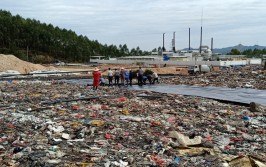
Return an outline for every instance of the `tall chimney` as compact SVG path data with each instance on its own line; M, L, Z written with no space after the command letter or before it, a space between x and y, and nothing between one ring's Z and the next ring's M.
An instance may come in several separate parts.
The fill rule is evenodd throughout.
M211 39L211 50L213 53L213 36Z
M175 32L173 32L173 39L172 44L173 52L175 52Z
M162 51L165 51L164 42L164 34L166 33L163 33L163 46Z
M190 27L189 30L189 50L191 50L190 43Z
M202 43L202 27L201 25L201 29L200 40L200 45L199 52L201 55L201 51L202 47L201 49Z

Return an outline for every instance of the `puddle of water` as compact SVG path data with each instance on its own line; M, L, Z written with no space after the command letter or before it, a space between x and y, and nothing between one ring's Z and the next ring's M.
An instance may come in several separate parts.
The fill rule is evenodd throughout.
M73 79L69 80L61 80L64 81L65 83L72 84L87 85L87 84L92 85L93 81L93 79Z

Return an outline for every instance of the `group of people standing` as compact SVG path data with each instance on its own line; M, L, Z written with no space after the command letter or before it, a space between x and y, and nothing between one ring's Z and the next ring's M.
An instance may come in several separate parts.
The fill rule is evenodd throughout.
M108 80L108 86L113 86L113 85L117 86L121 85L124 86L128 86L128 85L132 86L132 81L134 77L136 77L138 82L138 85L143 86L141 85L146 84L146 80L148 80L150 84L154 84L155 82L159 83L158 76L158 74L154 72L153 72L152 76L151 74L146 76L144 76L144 72L142 68L140 66L136 74L135 73L134 75L132 70L124 69L123 66L120 70L116 69L115 68L113 72L111 68L109 68L107 72ZM103 78L101 73L98 68L95 68L93 72L93 89L95 89L96 90L100 84L103 85L105 85L105 79ZM153 82L152 80L153 78ZM113 81L114 79L114 83Z
M132 85L133 75L133 74L132 70L124 69L123 66L120 70L120 71L117 69L115 69L114 73L109 67L107 74L108 72L108 82L109 82L108 86L112 86L113 84L113 77L114 79L114 85L125 85L125 83L128 87L128 85ZM120 80L120 84L119 82Z
M153 74L148 74L144 75L144 72L140 66L139 69L136 74L137 74L138 85L142 86L143 84L146 85L146 81L148 80L150 85L151 84L155 84L155 82L156 80L158 84L159 83L158 78L158 74L155 72L151 73ZM153 82L152 80L153 78Z

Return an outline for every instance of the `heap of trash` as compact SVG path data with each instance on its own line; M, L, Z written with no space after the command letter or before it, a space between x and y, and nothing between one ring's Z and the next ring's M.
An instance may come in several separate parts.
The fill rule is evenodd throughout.
M106 167L147 166L167 166L171 167L190 166L226 166L236 167L240 166L251 167L257 166L265 167L266 157L266 107L252 102L250 106L244 106L222 103L214 100L198 97L156 93L148 91L133 91L120 87L101 87L96 91L85 85L75 85L62 82L20 81L0 82L0 119L1 123L0 144L0 166L102 166Z
M201 73L197 75L180 75L169 78L169 77L165 78L161 78L160 81L161 83L170 84L181 85L179 84L188 85L213 86L219 87L240 88L251 88L265 90L266 88L266 71L263 71L261 66L248 66L246 67L241 69L235 70L227 70L215 71L207 73Z

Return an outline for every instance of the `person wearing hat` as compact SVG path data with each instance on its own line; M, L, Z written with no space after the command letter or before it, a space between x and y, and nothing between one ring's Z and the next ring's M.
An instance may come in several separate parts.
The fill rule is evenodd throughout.
M97 67L96 67L93 72L93 89L96 90L97 90L100 82L101 74L101 73Z

